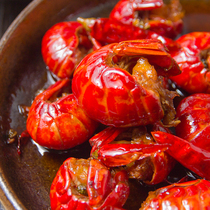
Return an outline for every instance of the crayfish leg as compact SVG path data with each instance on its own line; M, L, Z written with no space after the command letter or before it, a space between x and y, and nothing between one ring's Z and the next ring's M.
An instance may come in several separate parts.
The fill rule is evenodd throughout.
M155 132L151 132L154 138L157 143L163 144L167 143L172 145L168 148L167 152L185 167L194 172L198 175L204 178L210 179L210 152L206 150L202 149L183 139L171 134L159 131Z

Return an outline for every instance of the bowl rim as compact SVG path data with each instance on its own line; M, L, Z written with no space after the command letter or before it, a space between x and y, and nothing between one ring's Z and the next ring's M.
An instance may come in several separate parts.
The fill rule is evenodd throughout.
M32 0L17 16L10 25L7 29L3 35L0 40L0 54L4 48L6 43L21 22L23 22L23 21L29 13L37 7L40 3L44 1L45 0Z
M0 169L0 210L27 210L18 198L15 193L7 182L3 172L1 168ZM17 16L10 25L7 29L3 35L0 40L0 55L4 49L6 44L13 34L17 28L31 12L32 11L40 4L45 0L32 0Z

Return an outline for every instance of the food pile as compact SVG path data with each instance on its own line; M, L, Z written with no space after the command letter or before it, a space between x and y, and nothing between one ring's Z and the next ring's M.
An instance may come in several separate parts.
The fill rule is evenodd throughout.
M182 20L184 13L178 0L173 0L167 5L161 0L120 0L110 13L109 17L93 18L84 18L80 17L75 21L69 21L58 23L48 30L42 39L42 55L48 69L56 79L55 83L41 93L37 95L32 104L29 111L26 124L28 133L35 142L44 147L56 150L67 150L88 141L92 147L89 159L79 159L71 156L62 164L51 186L50 195L52 210L64 209L73 210L122 210L130 193L129 180L134 179L147 185L156 185L166 180L168 175L178 162L195 174L194 180L188 182L185 176L178 183L173 183L149 193L148 197L139 209L194 209L207 209L210 205L210 144L209 140L210 104L210 77L209 72L210 56L210 32L197 32L181 35L183 24ZM186 92L184 97L173 86ZM178 106L173 102L178 98Z

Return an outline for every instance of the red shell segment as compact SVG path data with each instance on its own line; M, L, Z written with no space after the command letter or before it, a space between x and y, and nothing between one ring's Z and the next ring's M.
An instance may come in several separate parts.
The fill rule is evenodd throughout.
M104 210L121 209L127 199L129 192L128 179L127 175L124 170L112 173L111 171L98 160L90 159L82 159L68 158L62 165L58 171L56 176L51 186L50 193L51 202L51 206L52 210L58 209L69 210L79 210L83 209L90 210Z
M191 32L193 33L186 34L182 36L176 41L181 47L178 51L171 52L171 56L175 59L179 66L182 72L180 75L174 76L170 78L179 86L191 94L194 93L210 93L210 81L209 64L210 64L209 60L209 56L208 52L210 47L210 32Z
M90 119L83 110L79 106L75 97L73 94L69 94L60 98L59 100L52 102L49 101L51 97L67 85L69 85L69 80L61 80L56 83L40 94L35 98L30 109L27 120L27 130L30 135L35 142L42 146L52 149L62 150L71 148L82 143L87 140L93 133L97 127L98 123Z
M149 210L154 209L158 210L165 209L208 209L210 205L210 182L206 180L200 179L196 180L177 184L173 184L165 187L160 188L153 192L150 192L148 197L147 198L144 202L139 210Z
M72 75L74 70L77 65L81 60L87 53L90 48L92 48L92 44L88 38L86 31L80 23L76 21L70 21L66 22L61 22L56 24L49 29L44 36L42 40L42 53L43 59L48 67L54 74L60 78L68 78Z
M209 168L210 162L210 154L209 150L203 149L196 145L188 141L171 134L158 131L157 132L153 132L152 134L156 142L162 144L168 143L170 145L167 151L169 155L170 155L187 168L203 178L210 179L210 166Z

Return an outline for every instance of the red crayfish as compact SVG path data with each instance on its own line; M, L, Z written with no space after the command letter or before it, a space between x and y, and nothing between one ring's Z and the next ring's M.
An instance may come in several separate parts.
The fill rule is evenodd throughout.
M172 209L176 210L187 209L194 209L199 210L204 209L208 209L210 205L210 182L206 180L202 179L197 179L199 180L195 180L187 182L177 184L173 184L159 189L153 192L149 192L149 196L148 197L143 203L140 209L138 210L155 210Z
M45 62L50 71L60 78L68 78L72 75L74 70L77 65L85 55L89 53L93 46L92 42L89 39L85 29L79 22L75 21L68 21L59 23L53 26L47 31L42 40L42 55Z
M159 130L166 132L170 132L167 128L163 127L163 125L159 122L153 125L147 126L143 126L128 128L127 129L123 128L108 127L104 130L92 137L89 141L92 147L91 156L99 160L108 167L123 167L127 171L129 178L137 179L142 181L148 184L156 184L162 182L167 176L173 167L175 162L173 158L166 153L167 145L157 145L154 140L150 134L150 131Z
M123 41L129 40L144 39L153 39L161 41L170 51L179 49L180 46L176 42L171 39L161 35L153 31L140 28L133 25L127 25L120 22L114 19L108 18L86 18L88 19L81 18L76 19L81 23L92 38L96 41L97 41L95 45L99 47L102 46L113 43L117 43Z
M210 179L210 151L209 130L210 114L209 116L210 102L210 94L200 94L191 95L182 100L177 109L177 116L180 121L176 128L176 134L177 136L170 134L158 131L153 133L153 136L156 142L161 143L167 143L171 144L167 152L183 165L203 178Z
M209 71L210 59L209 55L210 41L210 32L191 32L193 33L186 34L182 36L178 39L176 41L181 47L177 50L171 52L171 56L175 59L181 69L182 73L176 76L170 78L180 87L186 91L191 94L194 93L210 93L210 75Z
M61 150L68 149L80 144L89 139L94 132L98 124L98 123L90 119L80 107L77 102L76 97L72 94L68 94L59 98L56 97L61 90L65 87L70 87L69 80L65 79L66 80L61 80L52 85L46 90L39 94L34 100L30 108L26 124L27 130L30 135L32 139L40 145L48 148L53 149Z
M155 32L160 35L168 37L173 39L179 34L181 33L183 27L183 23L182 19L183 17L183 13L181 5L178 0L172 0L169 5L164 4L162 0L120 0L116 5L111 12L109 17L122 23L126 25L133 25L143 29L148 29Z
M26 125L28 133L35 142L44 147L57 150L67 150L88 140L92 147L89 159L78 159L71 157L64 161L57 173L50 188L51 209L82 210L122 210L130 193L129 179L135 179L144 186L153 187L166 180L177 161L200 177L196 180L189 182L172 184L149 193L148 197L141 206L140 210L153 209L160 209L205 208L210 207L210 182L201 178L210 179L210 146L209 141L210 105L209 70L210 58L209 54L210 38L210 32L196 32L184 35L175 41L173 40L183 29L183 13L179 0L173 0L167 5L161 0L120 0L113 9L108 18L79 18L75 21L69 21L58 23L48 30L42 40L42 53L43 59L50 71L59 78L57 82L41 93L34 100L29 111ZM200 92L183 99L175 111L173 100L179 94L168 89L166 83L169 78L189 93ZM100 123L105 129L94 135ZM72 93L70 93L70 79L72 79ZM175 136L170 129L175 129ZM69 89L65 93L64 88Z
M76 67L83 58L90 52L107 44L128 40L143 39L158 39L169 49L176 49L179 47L176 42L164 36L170 34L171 34L170 38L174 32L170 32L174 30L179 34L178 26L175 30L174 26L179 24L173 24L168 20L163 20L158 13L156 16L154 21L149 20L150 26L148 31L148 26L145 28L138 27L132 24L125 24L124 21L120 21L113 14L120 10L121 0L110 15L110 18L100 18L96 19L92 18L83 19L78 17L78 21L69 21L57 23L46 32L42 40L42 53L43 59L50 71L60 79L71 77ZM146 10L152 9L157 7L157 5L163 6L162 1L156 1L153 2L149 1L140 2L124 1L127 5L132 5L137 4L139 8L146 7ZM154 3L155 6L150 7L149 5ZM165 30L165 33L161 32Z
M51 204L51 209L54 210L58 209L69 210L83 210L81 209L90 210L122 210L121 206L122 207L126 201L129 194L129 189L127 173L123 170L115 171L110 170L99 161L90 158L88 159L84 159L68 158L62 165L58 171L56 176L51 186L50 194Z
M164 88L161 76L170 75L178 75L180 71L175 61L171 58L170 54L166 52L163 44L156 40L134 40L111 44L103 47L86 56L76 68L72 82L72 91L77 98L80 105L91 118L103 124L118 127L124 127L151 124L164 118L165 124L177 124L174 120L175 111L173 104L173 99L177 94Z

